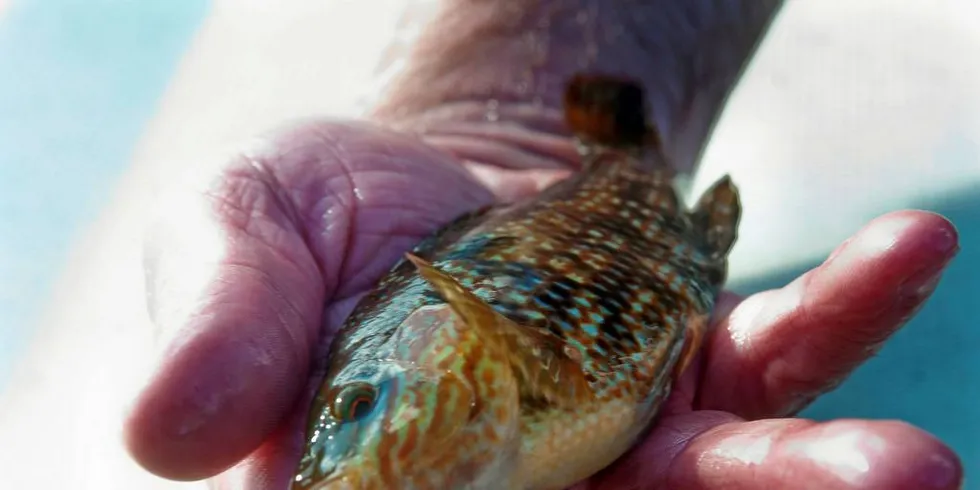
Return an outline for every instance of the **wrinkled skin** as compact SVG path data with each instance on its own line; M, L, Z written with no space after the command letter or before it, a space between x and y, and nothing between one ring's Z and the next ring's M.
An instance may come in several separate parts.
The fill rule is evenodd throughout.
M369 115L369 122L307 122L273 134L260 149L247 151L218 169L206 192L189 191L180 197L182 205L168 207L148 239L150 306L155 322L171 339L155 374L139 394L126 423L126 442L135 459L155 474L174 479L210 478L220 488L285 489L302 446L302 424L329 339L359 297L413 244L455 216L493 201L530 193L576 166L575 151L559 123L560 82L578 67L583 52L594 69L624 71L643 80L653 95L654 118L661 126L669 155L681 170L690 168L711 120L772 9L732 2L537 2L476 2L445 0L430 27L404 53L409 69L391 82ZM833 387L865 360L925 302L958 248L956 231L946 219L924 211L900 211L875 219L836 250L826 262L782 288L743 298L726 295L700 357L679 382L657 427L634 451L580 488L690 488L953 489L959 485L961 470L956 456L936 439L904 422L839 420L821 423L790 417L813 399ZM519 35L547 16L551 48L535 66L532 88L516 89L532 57ZM593 25L618 26L622 35L599 43L581 35L580 13ZM702 71L683 68L693 52L702 54ZM487 99L498 100L494 122L485 122ZM678 15L682 3L691 5L688 15ZM422 139L407 133L428 128ZM695 24L719 27L697 32Z

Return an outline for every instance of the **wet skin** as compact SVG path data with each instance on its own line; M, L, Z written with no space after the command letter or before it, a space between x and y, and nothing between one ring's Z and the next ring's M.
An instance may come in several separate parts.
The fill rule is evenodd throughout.
M576 166L577 156L560 118L561 83L584 65L598 71L622 71L645 82L668 154L680 170L690 169L714 115L775 6L760 3L647 1L638 6L608 2L515 2L518 8L457 0L444 2L416 41L392 56L405 58L408 68L387 87L365 122L311 122L274 133L259 150L245 151L222 167L207 192L188 192L186 206L174 207L150 232L152 310L158 326L174 338L156 373L140 394L127 421L127 444L135 458L150 471L175 480L209 478L233 488L286 488L302 444L302 422L331 335L359 297L413 244L462 212L533 191ZM742 299L727 295L699 359L679 383L656 430L629 455L582 487L639 488L957 488L960 465L950 450L924 432L899 422L843 420L820 423L788 417L837 383L869 356L923 304L957 249L956 230L942 217L919 211L899 211L874 220L832 254L828 261L781 289ZM162 286L190 270L203 271L201 284L178 290Z

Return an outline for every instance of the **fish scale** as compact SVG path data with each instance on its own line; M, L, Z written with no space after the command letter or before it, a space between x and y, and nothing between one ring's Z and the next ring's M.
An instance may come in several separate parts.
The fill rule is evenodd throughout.
M740 213L737 193L727 176L706 192L692 211L682 205L673 186L674 175L660 153L656 133L647 127L634 83L604 76L581 76L571 80L566 96L566 119L581 141L582 171L546 189L535 198L512 205L484 208L459 218L419 245L364 297L335 338L326 375L311 410L307 445L293 488L515 489L520 490L561 489L593 474L616 460L649 428L674 379L686 366L699 345L724 279Z
M561 337L582 353L590 381L609 380L638 384L641 392L650 375L628 372L637 364L625 363L617 370L608 366L617 357L625 358L664 338L678 335L678 317L684 317L681 304L703 301L693 290L696 286L686 282L677 292L668 289L678 269L691 269L699 258L693 249L680 247L689 228L684 215L654 214L648 205L634 207L627 205L657 199L651 192L660 195L674 190L663 186L660 173L642 174L619 168L632 163L622 160L608 163L607 171L614 174L622 170L623 183L601 175L598 182L565 181L533 206L497 215L480 225L447 252L457 258L443 262L438 255L429 253L434 265L473 287L473 292L509 318L529 328L543 328ZM516 298L498 294L523 281L535 284L529 295ZM540 242L551 242L560 252L540 254ZM494 243L495 236L508 238L499 245L473 247L471 243ZM511 264L525 265L526 274L516 274ZM623 217L614 201L632 212ZM712 304L697 304L696 310L709 310ZM597 386L606 390L612 383L604 382ZM468 258L460 258L459 251L467 251ZM437 294L429 299L441 302ZM474 261L487 265L475 267Z

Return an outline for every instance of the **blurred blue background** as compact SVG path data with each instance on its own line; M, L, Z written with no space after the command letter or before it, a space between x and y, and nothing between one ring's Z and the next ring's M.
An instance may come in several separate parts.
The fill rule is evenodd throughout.
M56 276L65 262L75 238L106 204L176 65L207 12L206 2L185 0L161 2L114 1L111 9L95 9L92 2L24 0L3 6L0 0L0 391L8 377L12 359L29 338L27 327L33 324ZM820 419L839 417L899 418L925 428L953 446L963 458L969 474L980 471L980 390L977 374L980 331L972 326L980 265L980 190L975 186L960 193L905 205L934 210L951 218L961 230L962 251L936 293L936 299L876 357L836 391L819 400L804 415ZM781 285L817 263L806 263L784 272L739 282L733 286L742 293ZM973 155L951 155L947 158L978 158Z
M9 376L12 357L28 338L25 327L33 323L67 257L74 239L107 203L139 137L180 58L205 15L207 3L193 0L169 0L165 2L30 0L13 2L0 9L0 390ZM111 8L99 8L99 3L111 4Z

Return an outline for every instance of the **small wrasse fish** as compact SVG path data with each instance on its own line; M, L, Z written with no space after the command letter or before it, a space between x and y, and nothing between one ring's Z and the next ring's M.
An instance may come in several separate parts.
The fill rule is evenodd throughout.
M561 490L598 472L624 454L650 428L675 379L688 366L703 340L716 299L727 276L728 255L736 240L741 208L737 190L727 175L719 180L690 208L682 204L657 132L648 122L644 90L630 80L601 75L575 75L565 88L565 120L576 138L582 161L581 170L527 200L468 213L437 232L406 255L357 306L333 340L326 373L310 411L304 451L291 489Z

